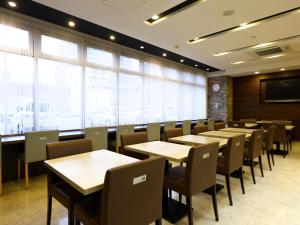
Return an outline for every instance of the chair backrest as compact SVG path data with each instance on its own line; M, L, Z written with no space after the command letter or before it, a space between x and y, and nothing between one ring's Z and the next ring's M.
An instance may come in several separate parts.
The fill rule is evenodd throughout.
M262 148L263 134L264 133L263 129L258 130L254 131L253 131L249 141L248 148L248 158L253 159L254 159L259 156L261 156L262 152Z
M187 135L191 134L191 121L189 120L185 120L184 122L183 120L182 127L183 131L183 135Z
M134 132L136 133L126 134L122 134L121 137L121 154L124 154L124 147L127 145L131 145L135 144L148 142L148 139L147 132Z
M0 133L0 170L2 167L2 138ZM0 181L1 183L1 179ZM0 172L1 173L1 170ZM1 174L0 175L1 177Z
M245 122L243 121L228 121L228 127L239 128L245 128Z
M87 138L91 140L92 142L93 150L107 149L108 145L108 128L106 127L95 127L91 128L86 128L85 131L85 138Z
M147 129L148 141L160 141L161 139L161 127L160 123L150 123L147 125Z
M265 146L264 150L269 151L271 151L273 148L274 137L274 133L276 129L276 126L273 125L269 127L268 128L264 133L264 136Z
M116 136L116 141L117 147L121 146L121 141L120 136L124 134L127 134L134 133L134 125L121 125L117 127Z
M211 118L208 118L207 123L209 131L210 130L214 130L215 127L214 126L215 120Z
M240 121L247 123L254 123L255 124L257 120L253 118L248 118L250 119L240 119Z
M223 122L217 122L219 123L215 123L214 126L214 130L218 131L218 130L226 128L225 127L225 123Z
M274 142L286 142L288 139L286 128L286 124L281 123L277 124L279 123L274 124L276 123L272 124L277 127L276 128L274 132Z
M227 145L226 148L223 153L224 159L224 165L225 173L228 174L229 174L237 170L242 167L243 163L243 158L245 139L245 134L237 136L228 139Z
M101 203L101 216L100 220L102 225L119 225L123 224L138 225L147 225L162 217L162 195L165 159L161 157L151 159L111 169L106 172L104 187Z
M199 192L204 190L216 184L216 173L217 163L218 149L219 143L215 142L206 145L196 146L190 149L187 161L185 178L184 185L185 183L186 194L190 196L194 195Z
M208 130L208 126L206 125L196 125L195 127L194 125L193 132L196 136L198 133L207 132Z
M175 128L176 126L176 122L174 121L168 121L164 123L164 129L166 129Z
M47 143L58 142L59 138L59 133L58 129L53 131L48 131L30 132L25 134L25 161L29 163L34 162L41 161L46 159L46 145Z
M264 130L268 130L269 126L270 127L274 125L271 123L262 123L261 125ZM275 126L275 128L276 128L276 127Z
M169 129L165 129L164 132L164 141L168 141L169 138L177 137L179 136L183 136L183 129L181 128L171 128Z
M204 125L205 124L205 120L203 119L197 119L196 122L196 126L200 125Z

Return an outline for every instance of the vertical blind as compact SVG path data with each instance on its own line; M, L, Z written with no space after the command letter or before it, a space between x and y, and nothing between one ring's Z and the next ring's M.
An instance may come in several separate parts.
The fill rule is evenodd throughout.
M199 72L182 65L157 59L148 55L110 45L95 39L61 30L31 22L8 22L1 16L0 25L0 134L19 134L34 130L48 130L53 129L66 130L81 129L85 127L104 126L115 126L119 124L140 124L152 122L174 121L206 118L206 77Z

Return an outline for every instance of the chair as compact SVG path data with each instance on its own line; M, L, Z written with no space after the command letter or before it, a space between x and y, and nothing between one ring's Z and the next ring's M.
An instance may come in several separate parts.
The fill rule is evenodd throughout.
M2 181L2 148L1 133L0 136L0 197L2 194L3 189L2 184L3 186Z
M209 131L210 130L214 130L214 128L215 120L211 118L208 118L207 123Z
M192 202L192 197L198 193L205 190L210 189L212 190L212 198L215 216L216 221L219 221L218 214L217 204L216 197L216 173L217 163L218 147L218 143L212 143L205 145L192 147L189 153L186 167L180 166L170 168L166 171L164 183L165 188L167 188L186 196L186 201L188 209L188 217L189 225L193 225Z
M264 133L264 137L263 146L263 151L266 151L267 155L268 162L270 171L272 171L271 161L270 156L272 157L272 161L274 166L274 162L273 149L273 145L274 133L276 129L277 128L273 125L269 127L268 128Z
M195 127L194 125L193 132L196 136L198 133L208 132L209 130L208 131L208 126L206 125L196 125Z
M263 129L261 129L253 132L250 138L249 142L247 142L244 153L244 160L246 160L250 162L251 173L252 175L253 183L256 184L255 176L254 171L254 158L255 160L258 156L260 167L262 177L264 177L263 170L261 154L262 156L262 149L263 131L264 133Z
M148 155L140 153L127 150L125 148L126 145L130 145L135 144L148 142L148 137L146 132L135 132L137 133L126 134L122 134L121 137L121 150L120 152L121 154L136 158L142 160L148 159L149 157Z
M75 202L85 197L82 195L67 183L61 179L55 174L48 169L47 170L47 186L48 194L47 221L47 225L51 224L52 201L52 197L59 201L63 206L67 208L68 212L68 224L70 225L74 224L74 218L73 207ZM91 140L87 139L79 139L75 140L46 144L47 154L47 160L78 154L89 152L93 150Z
M199 125L205 125L205 120L203 119L197 119L196 122L196 126Z
M187 135L191 134L191 121L189 120L185 120L184 122L183 120L182 127L183 131L183 135Z
M119 149L121 145L121 141L120 136L124 134L127 134L134 133L134 125L121 125L117 127L116 134L116 152L119 152Z
M150 123L147 125L147 129L148 141L160 141L161 139L161 124L159 123Z
M168 139L171 138L181 136L183 136L183 129L181 128L172 128L168 129L165 129L164 132L164 139L167 143L168 141Z
M85 138L87 138L91 140L92 141L93 149L94 150L108 149L108 128L106 127L94 127L92 128L86 128L85 131Z
M225 123L223 122L217 122L219 123L215 123L214 126L214 130L218 131L218 130L226 128L225 127Z
M257 120L252 118L248 118L250 119L240 119L241 122L250 123L251 123L255 124Z
M81 221L85 225L148 225L153 222L157 225L161 225L162 209L162 194L165 159L161 157L158 157L146 160L115 168L108 170L106 173L103 192L97 199L93 198L88 198L74 204L74 214L77 221Z
M277 127L276 128L274 132L274 142L277 143L281 144L281 142L284 146L283 152L284 151L286 151L286 155L288 153L290 146L289 148L291 142L291 138L288 134L286 130L286 124L282 123L275 123L273 124ZM284 156L285 158L285 153Z
M176 122L174 121L168 121L164 123L164 129L166 129L175 128L176 126Z
M25 152L19 155L18 158L18 180L20 180L21 172L21 161L23 161L25 165L25 188L27 189L29 186L29 172L28 167L29 163L35 162L42 161L46 159L46 145L47 143L58 142L59 137L59 133L58 129L53 131L48 131L30 132L25 134Z
M233 172L238 171L239 173L240 181L243 195L245 192L243 178L243 169L242 171L243 161L244 146L245 140L245 135L240 135L235 137L228 139L227 145L223 152L222 151L222 156L218 156L217 173L219 173L225 175L226 180L226 184L229 201L231 206L233 205L231 192L230 181L230 176Z
M237 128L245 128L245 122L243 121L228 121L228 127Z

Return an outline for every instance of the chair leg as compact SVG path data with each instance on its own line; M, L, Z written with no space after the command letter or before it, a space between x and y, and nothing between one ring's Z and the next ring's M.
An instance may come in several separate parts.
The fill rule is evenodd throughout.
M275 166L274 158L274 154L272 152L271 155L273 166Z
M69 209L68 212L68 225L74 225L74 216L73 211Z
M28 166L28 162L25 162L25 188L28 189L29 185L29 175Z
M192 199L191 197L187 197L186 195L186 201L188 209L188 219L189 225L193 225L193 214L192 203Z
M231 207L233 205L231 192L230 181L230 175L226 174L225 176L226 180L226 184L227 190L229 200Z
M244 182L243 177L243 171L242 166L239 170L240 176L240 184L241 182L242 193L245 194Z
M267 153L267 157L270 170L271 171L272 171L271 162L270 156L270 152L268 150Z
M262 177L264 177L263 169L262 162L262 157L261 156L257 157L259 158L259 163Z
M219 221L218 209L216 195L216 184L214 187L214 190L212 194L212 199L214 212L215 216L215 220L218 221Z
M50 225L51 223L51 219L52 205L52 197L49 193L48 195L48 199L47 212L47 225Z
M18 159L17 164L18 180L19 181L20 181L21 173L21 163L20 159Z
M161 219L157 219L155 222L155 225L162 225L162 220Z
M255 184L256 184L255 176L254 171L254 164L253 160L250 160L250 164L251 172L254 185Z

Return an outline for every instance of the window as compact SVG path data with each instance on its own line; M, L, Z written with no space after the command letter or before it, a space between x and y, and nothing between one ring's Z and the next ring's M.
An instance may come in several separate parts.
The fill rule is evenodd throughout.
M182 65L163 61L116 47L109 44L72 33L66 33L58 28L54 30L44 24L36 26L33 22L26 22L20 18L19 22L6 24L1 19L0 26L0 134L19 134L36 130L73 130L98 126L116 126L120 124L141 124L153 122L188 120L206 118L206 77ZM17 19L8 21L19 21Z

